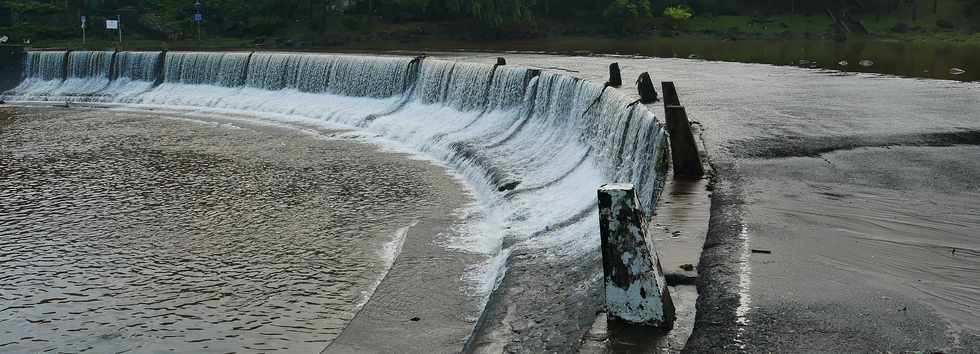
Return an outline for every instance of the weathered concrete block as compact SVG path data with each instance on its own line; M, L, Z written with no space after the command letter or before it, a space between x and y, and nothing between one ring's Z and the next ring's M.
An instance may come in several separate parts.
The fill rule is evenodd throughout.
M658 95L653 84L649 73L645 72L638 77L637 83L637 88L640 99L642 103L647 104L654 103L659 101Z
M632 184L607 184L598 188L598 202L600 218L600 232L608 316L612 320L619 320L632 324L656 327L666 329L672 328L675 317L675 310L669 293L656 250L652 241L646 237L646 222Z
M15 87L21 80L23 75L24 57L25 55L24 48L20 46L0 46L0 94Z
M110 59L109 72L109 80L116 80L119 75L118 69L116 63L117 58L120 53L118 49L115 49Z
M72 50L71 51L70 49L65 51L64 55L62 72L61 77L62 80L65 80L69 78L70 60L70 58Z
M679 96L678 96L674 82L666 81L662 83L662 90L664 105L667 106L680 106Z
M670 147L673 166L675 176L700 178L704 175L704 171L695 139L691 130L690 123L685 110L684 106L665 106L665 119L670 141Z
M167 64L166 61L168 51L165 49L159 53L157 61L157 66L154 73L155 80L154 81L154 86L158 86L162 84L165 80L165 69ZM242 78L243 78L242 82L244 82L244 77L248 70L243 70ZM249 60L251 57L250 53ZM247 62L246 65L247 68Z
M610 86L615 87L620 87L622 84L622 80L620 68L618 63L612 63L609 67L609 81L606 83Z

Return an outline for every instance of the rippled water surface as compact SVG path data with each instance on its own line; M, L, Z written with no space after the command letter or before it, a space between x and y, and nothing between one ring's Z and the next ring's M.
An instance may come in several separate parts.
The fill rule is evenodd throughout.
M434 166L354 143L323 139L294 130L216 121L199 121L148 113L127 113L108 110L19 108L0 112L0 297L0 352L188 352L319 351L336 337L384 271L386 261L381 251L397 230L411 224L419 207L434 203L428 178Z

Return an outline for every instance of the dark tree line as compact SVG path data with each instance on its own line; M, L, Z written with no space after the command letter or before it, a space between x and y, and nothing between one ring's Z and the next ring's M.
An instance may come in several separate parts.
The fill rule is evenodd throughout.
M980 22L980 0L200 0L204 11L206 31L224 37L253 36L271 33L320 33L359 29L372 22L398 23L416 21L448 21L471 20L475 29L494 31L530 28L543 21L579 23L616 23L647 20L661 15L666 6L684 5L700 16L713 15L740 15L763 16L775 14L799 14L822 15L825 11L846 8L858 13L884 15L899 13L925 14L936 10L941 6L960 6L966 15ZM97 21L119 15L126 19L123 25L148 36L179 38L187 36L194 28L195 0L0 0L0 30L17 33L31 33L45 37L71 37L76 35L79 15L87 15L95 26L100 26Z

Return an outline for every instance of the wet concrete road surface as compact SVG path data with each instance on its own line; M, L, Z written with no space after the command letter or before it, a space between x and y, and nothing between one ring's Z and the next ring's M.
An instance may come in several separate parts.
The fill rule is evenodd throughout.
M746 211L745 225L750 235L749 249L773 251L769 254L751 253L751 309L744 318L750 327L759 326L770 329L767 336L753 336L753 350L858 352L870 348L913 351L975 352L980 346L980 284L976 281L980 270L980 249L977 238L980 231L980 167L975 163L980 156L980 147L963 145L950 147L916 147L866 148L828 153L815 158L747 159L742 166L747 179L745 197L751 208ZM816 336L830 341L784 342L781 337Z
M452 59L489 62L503 55L511 65L525 65L564 71L593 81L605 81L609 63L618 62L623 72L624 89L634 93L633 78L648 70L655 81L674 81L691 119L700 124L716 174L713 184L711 222L698 270L698 319L685 352L949 352L976 353L980 345L980 287L980 200L976 183L980 176L980 84L915 79L749 64L627 57L563 57L510 53L443 53Z
M436 230L462 194L456 182L439 167L359 143L325 139L293 130L268 126L203 120L156 112L124 112L102 109L4 108L0 116L0 312L0 352L22 353L29 352L318 352L341 333L384 273L391 254L381 253L399 230L419 221Z

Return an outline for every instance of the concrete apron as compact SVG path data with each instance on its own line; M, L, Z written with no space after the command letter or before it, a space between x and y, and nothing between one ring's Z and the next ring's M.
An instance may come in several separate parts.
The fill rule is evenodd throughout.
M659 251L660 261L674 305L676 318L673 329L663 332L650 328L638 326L627 326L614 322L607 322L607 315L605 311L599 313L579 349L579 353L657 353L682 351L693 329L696 312L695 307L698 295L695 283L698 274L697 267L707 232L711 204L709 186L711 181L707 177L699 179L675 178L670 170L654 215L647 215L647 234ZM692 132L697 142L706 176L714 175L706 155L699 125L695 123L692 127ZM647 105L650 110L663 111L662 104Z

